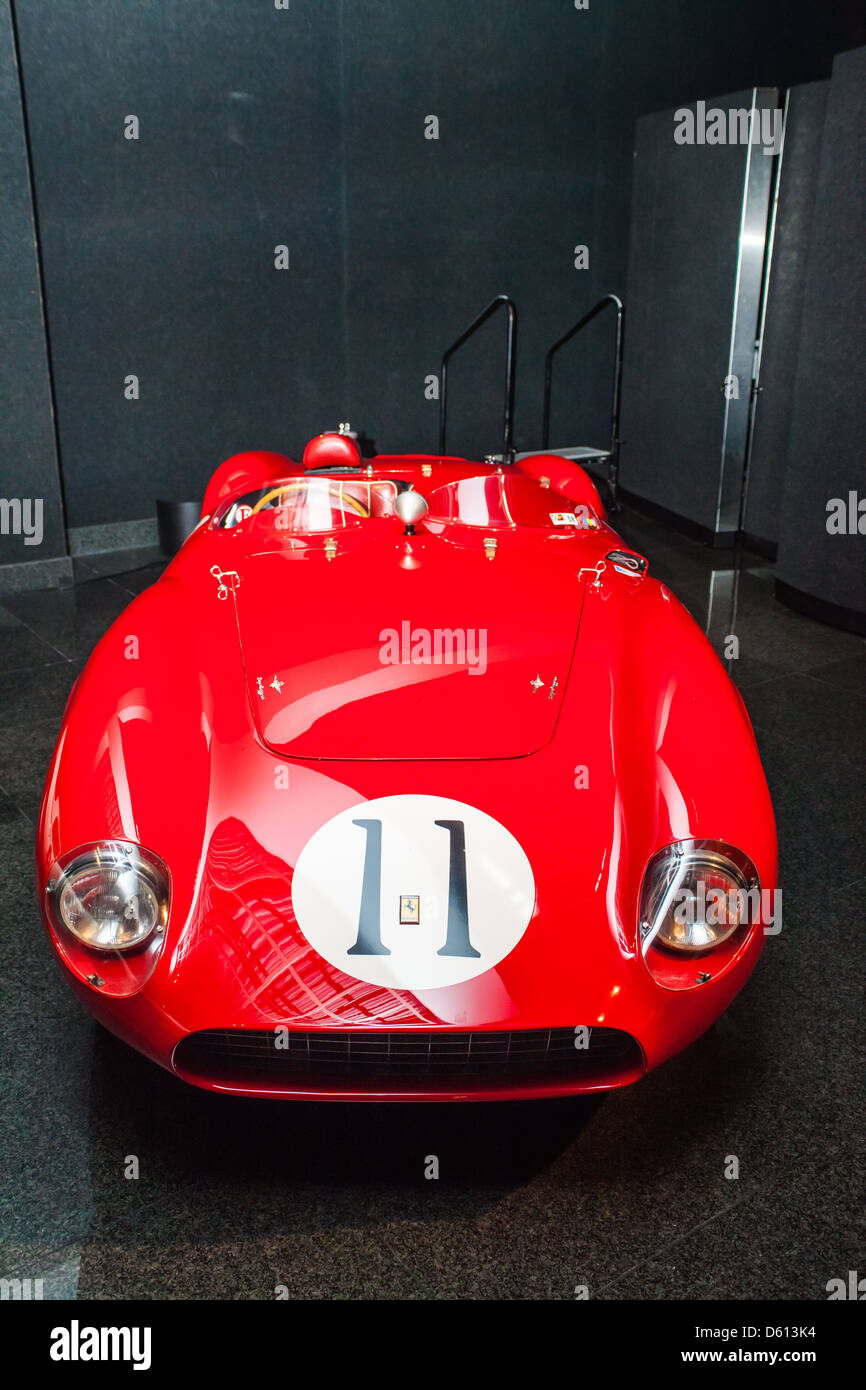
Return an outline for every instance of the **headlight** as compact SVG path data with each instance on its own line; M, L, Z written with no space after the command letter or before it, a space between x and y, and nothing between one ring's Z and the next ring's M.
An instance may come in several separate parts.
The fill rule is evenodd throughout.
M656 980L670 988L686 988L714 977L737 955L759 914L760 887L756 868L745 854L722 841L684 840L663 848L649 860L642 884L639 915L639 941L642 957ZM700 961L700 975L695 971L695 963Z
M168 917L169 877L165 864L158 856L136 844L119 841L107 841L81 846L54 863L46 884L46 904L58 945L73 967L87 979L87 954L79 954L81 946L91 952L89 969L92 973L94 956L98 957L97 979L109 968L111 959L130 952L130 967L122 972L124 983L151 971L160 948ZM133 958L144 953L150 959L134 965Z

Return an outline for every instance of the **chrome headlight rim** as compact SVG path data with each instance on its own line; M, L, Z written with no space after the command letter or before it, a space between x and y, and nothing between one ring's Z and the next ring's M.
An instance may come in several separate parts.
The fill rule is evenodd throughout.
M112 838L82 844L58 857L53 863L46 882L46 904L53 926L65 937L97 958L130 955L147 951L162 940L167 925L170 896L170 875L165 862L152 851L133 841ZM129 939L96 940L93 926L98 931L101 924L91 916L77 891L90 875L92 882L88 885L92 894L105 893L129 875L129 881L120 887L120 894L127 894L126 909L133 898L144 896L150 921L145 929L129 935ZM89 920L91 929L79 930L73 919L76 905ZM124 915L132 919L132 914L124 909ZM133 887L141 891L129 895Z
M704 838L690 838L671 842L655 851L647 862L640 888L637 943L640 954L649 968L648 956L656 952L685 967L706 960L735 946L737 954L752 934L757 922L752 910L755 892L760 903L760 880L755 864L745 852L726 841ZM690 873L697 869L728 878L730 891L743 895L747 908L746 914L715 933L714 939L704 944L676 942L662 932L666 917L676 893Z

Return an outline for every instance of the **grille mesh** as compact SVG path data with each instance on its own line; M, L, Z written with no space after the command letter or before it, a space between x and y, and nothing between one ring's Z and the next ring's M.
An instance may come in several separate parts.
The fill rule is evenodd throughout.
M574 1027L530 1030L457 1032L443 1031L287 1031L281 1035L273 1031L218 1029L193 1033L179 1043L174 1060L178 1070L214 1079L279 1080L396 1079L460 1084L467 1080L512 1080L534 1078L540 1083L549 1079L614 1076L643 1065L643 1056L637 1040L621 1030L599 1027L590 1028L588 1047L576 1047Z

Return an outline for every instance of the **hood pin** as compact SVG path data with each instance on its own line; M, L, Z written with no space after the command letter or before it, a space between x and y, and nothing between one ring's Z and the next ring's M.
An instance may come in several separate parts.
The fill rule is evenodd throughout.
M605 560L600 560L595 567L582 568L578 573L578 579L580 579L585 575L595 575L594 579L590 587L595 589L599 589L601 584L601 576L607 567Z
M240 576L237 571L222 571L218 565L213 565L210 570L211 575L218 581L218 599L223 600L227 598L229 590L234 592L240 582Z

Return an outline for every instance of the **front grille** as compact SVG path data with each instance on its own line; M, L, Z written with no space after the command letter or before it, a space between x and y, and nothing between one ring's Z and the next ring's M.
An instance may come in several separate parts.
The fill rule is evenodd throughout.
M615 1028L591 1027L588 1046L576 1048L574 1027L547 1029L461 1032L439 1031L287 1031L215 1029L191 1034L179 1043L174 1056L175 1069L191 1078L246 1084L311 1084L317 1088L328 1082L359 1083L361 1089L378 1081L446 1089L471 1083L507 1086L568 1080L615 1084L617 1079L643 1070L643 1053L633 1036Z

